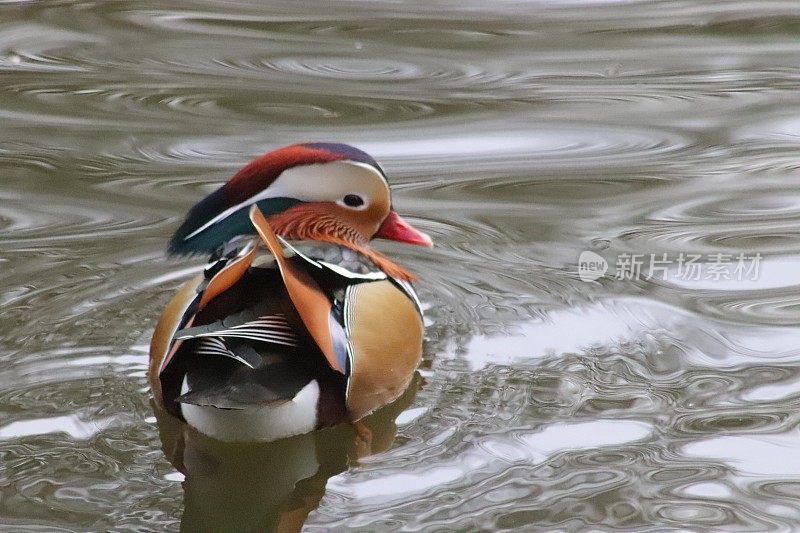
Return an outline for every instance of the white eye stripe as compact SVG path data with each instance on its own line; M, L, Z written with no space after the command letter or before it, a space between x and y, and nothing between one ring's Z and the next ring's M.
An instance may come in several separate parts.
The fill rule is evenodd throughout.
M331 163L303 165L285 170L270 186L239 204L227 209L184 237L184 241L192 238L241 209L261 200L280 197L292 198L302 201L332 201L337 197L336 203L346 208L359 210L366 209L370 199L379 199L385 196L388 200L389 188L385 178L378 170L368 164L352 161L336 161ZM343 201L344 196L349 193L356 194L364 199L364 205L357 208L347 206Z
M295 198L304 201L334 201L343 203L345 196L352 194L359 196L366 202L371 198L389 190L385 180L375 168L366 164L350 161L337 161L324 164L305 165L288 169L266 190L271 190L273 195Z

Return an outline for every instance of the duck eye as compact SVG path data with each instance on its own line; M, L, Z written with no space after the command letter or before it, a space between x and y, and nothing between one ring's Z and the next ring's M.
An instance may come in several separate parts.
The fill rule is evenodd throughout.
M364 205L364 201L362 197L358 195L354 194L346 194L343 199L344 204L350 207L359 207Z

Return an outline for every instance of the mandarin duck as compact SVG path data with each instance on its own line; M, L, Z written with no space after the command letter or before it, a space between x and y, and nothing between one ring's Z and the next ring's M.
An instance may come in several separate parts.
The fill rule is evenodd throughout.
M421 307L411 284L413 275L369 245L374 237L431 247L431 238L409 225L393 210L387 177L376 161L365 152L344 144L311 143L288 146L262 155L237 172L227 183L194 206L170 241L168 252L173 255L211 254L204 272L184 284L162 313L151 341L148 377L157 406L211 437L226 441L270 441L361 418L399 397L410 383L421 357L423 330Z

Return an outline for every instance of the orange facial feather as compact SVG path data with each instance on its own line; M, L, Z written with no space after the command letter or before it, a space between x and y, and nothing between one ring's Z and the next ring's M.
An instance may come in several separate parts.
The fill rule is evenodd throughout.
M408 281L415 281L415 276L370 246L369 241L372 234L364 235L368 225L359 220L359 212L352 213L330 202L311 202L294 206L282 212L269 217L268 221L276 233L287 239L324 241L345 246L365 256L389 276Z

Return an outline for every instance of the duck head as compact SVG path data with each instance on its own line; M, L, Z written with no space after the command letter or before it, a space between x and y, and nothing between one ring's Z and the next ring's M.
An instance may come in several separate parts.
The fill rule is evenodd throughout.
M250 206L256 204L263 213L276 233L288 239L325 241L347 246L369 257L388 274L405 279L411 279L411 275L370 247L369 242L374 238L382 238L416 245L433 246L430 237L412 227L392 209L390 188L384 172L375 160L366 153L349 145L333 143L308 143L288 146L262 155L237 172L227 183L194 206L171 240L168 252L172 254L210 253L236 236L256 234L248 216Z

